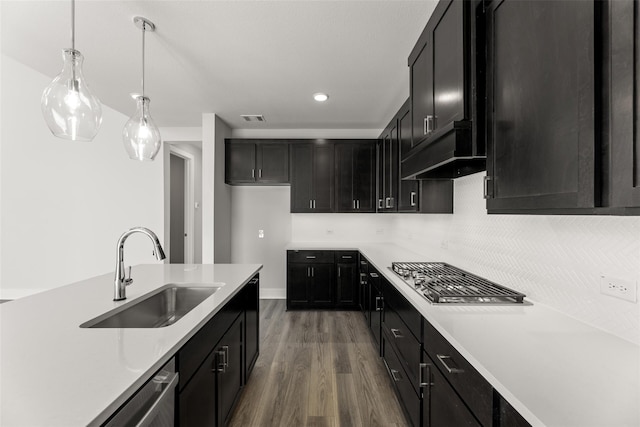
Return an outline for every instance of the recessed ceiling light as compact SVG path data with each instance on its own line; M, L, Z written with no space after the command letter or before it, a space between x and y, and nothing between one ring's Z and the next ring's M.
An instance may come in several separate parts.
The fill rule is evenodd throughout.
M327 100L328 99L328 95L324 93L315 93L313 96L314 100L319 102L323 102Z

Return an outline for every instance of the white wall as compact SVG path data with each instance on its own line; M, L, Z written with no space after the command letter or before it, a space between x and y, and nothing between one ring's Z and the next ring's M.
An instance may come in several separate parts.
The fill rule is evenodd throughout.
M103 105L103 124L94 142L72 142L53 137L44 123L40 110L40 95L52 78L38 73L3 55L1 65L1 137L0 182L1 218L0 222L1 254L0 298L14 298L113 271L115 266L115 248L118 237L128 228L140 225L148 227L163 237L163 159L145 163L129 160L121 141L121 132L127 117ZM125 260L126 264L155 263L147 237L138 234L127 241Z
M215 119L215 153L214 204L214 259L215 263L231 263L232 239L231 228L232 224L231 205L231 188L225 182L225 149L224 142L225 138L229 138L231 134L231 129L223 120L216 116Z
M250 186L233 186L231 199L232 225L231 230L232 242L231 263L257 263L265 265L260 273L260 292L261 298L284 298L286 286L286 264L285 247L291 240L290 186L282 186L254 187ZM258 238L259 229L264 231L264 238Z

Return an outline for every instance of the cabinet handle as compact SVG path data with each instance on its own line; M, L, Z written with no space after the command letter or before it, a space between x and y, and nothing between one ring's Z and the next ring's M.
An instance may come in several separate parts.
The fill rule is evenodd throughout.
M423 131L424 129L424 135L427 135L433 132L435 125L434 116L430 115L429 115L425 117L424 122L424 126Z
M261 178L262 178L262 169L259 169L258 172L258 177Z
M490 198L489 191L489 183L492 179L491 177L487 175L488 176L484 176L483 180L484 186L484 199L488 199Z
M306 259L316 259L316 256L306 256Z
M383 199L379 199L378 202L378 207L379 209L383 209Z
M383 297L376 297L375 304L375 311L382 311L384 307L384 304Z
M228 366L228 346L223 346L222 349L217 351L217 369L212 369L212 371L215 371L225 373Z
M415 205L416 207L416 202L415 200L416 194L417 193L412 191L410 194L410 206L414 207Z
M394 381L397 382L401 381L401 378L399 378L395 375L398 374L399 374L399 372L398 370L390 369L391 375Z
M312 209L313 208L312 201L310 198L309 203L309 208Z
M387 208L391 208L391 199L392 198L388 197L386 198L385 199L385 207Z
M360 207L360 200L356 200L356 207L359 211Z
M315 277L315 268L313 267L311 267L311 277Z
M252 179L255 179L255 169L252 169L251 176L252 174Z
M372 278L377 278L380 276L376 273L373 272L369 273Z
M356 202L354 199L352 202L352 209L356 209Z
M429 381L430 376L430 372L428 370L427 373L426 379L428 380L425 382L423 372L425 368L429 368L429 364L425 363L420 363L419 366L419 387L428 387L432 385L434 385Z
M307 267L307 277L311 277L310 267Z
M457 374L462 373L465 371L464 370L457 368L453 368L449 367L445 360L451 359L451 356L437 354L436 356L437 358L441 363L447 371L448 373L453 374Z
M404 337L399 329L395 329L391 328L390 330L392 334L396 339Z
M341 255L342 259L352 259L352 256L342 255L342 257Z
M341 277L341 267L338 267L338 277Z
M316 201L314 198L313 203L313 209L316 209Z
M423 135L427 135L428 133L428 117L425 117L423 121Z

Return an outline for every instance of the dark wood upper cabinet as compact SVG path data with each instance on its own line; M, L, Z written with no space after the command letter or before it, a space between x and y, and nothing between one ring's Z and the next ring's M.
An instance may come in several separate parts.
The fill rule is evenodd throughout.
M419 193L419 181L414 179L399 180L398 199L397 203L399 212L417 212L420 206ZM410 100L409 98L397 113L398 127L398 137L400 153L399 155L401 159L412 147L411 128L411 115Z
M379 137L378 146L378 203L377 208L378 212L398 212L398 203L399 159L398 122L397 117L394 117Z
M640 208L640 85L639 81L640 69L640 5L638 1L630 0L617 0L607 2L603 12L604 20L604 54L603 75L605 80L604 101L605 120L603 126L605 133L603 144L610 154L610 158L606 159L602 168L606 171L603 188L603 198L608 205L617 208ZM640 209L628 209L629 213L640 214Z
M487 207L490 214L525 209L592 208L599 202L595 179L596 173L595 67L594 63L595 5L593 1L528 1L505 0L492 2L487 9L487 141L490 154L487 165Z
M335 142L335 182L336 212L375 212L375 141L363 140L364 141Z
M485 169L484 140L481 135L472 135L472 105L474 85L472 66L472 47L475 41L473 11L478 2L455 0L441 0L437 6L409 57L410 77L410 92L412 123L412 137L409 150L402 156L402 178L455 178Z
M334 143L329 141L320 141L316 142L292 142L290 146L291 184L291 213L328 213L334 211Z
M257 140L225 139L225 182L232 185L255 184L272 185L289 183L289 142L282 140Z

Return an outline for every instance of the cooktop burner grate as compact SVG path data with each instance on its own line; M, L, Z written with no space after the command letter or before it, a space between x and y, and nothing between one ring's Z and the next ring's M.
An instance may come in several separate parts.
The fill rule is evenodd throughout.
M492 303L498 304L523 303L525 295L472 274L442 262L394 262L391 269L409 284L414 286L417 291L422 293L426 298L435 303L469 303L473 304Z

